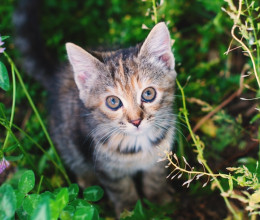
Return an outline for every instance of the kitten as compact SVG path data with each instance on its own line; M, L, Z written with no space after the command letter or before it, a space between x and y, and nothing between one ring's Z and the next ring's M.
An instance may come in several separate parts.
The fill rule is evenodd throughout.
M73 43L67 43L66 48L69 61L68 65L54 75L53 79L46 73L45 85L49 91L50 101L50 122L51 134L57 148L68 167L74 172L81 186L85 187L90 183L90 178L94 172L110 199L114 203L117 216L125 209L131 209L139 197L132 177L138 172L142 171L142 189L145 196L152 201L165 202L171 199L166 181L166 171L164 162L157 162L165 150L170 150L173 143L175 118L173 113L174 89L176 76L174 58L171 50L170 35L165 23L159 23L151 31L143 43L131 48L108 52L88 52ZM21 48L22 52L29 63L29 73L38 63L26 52L26 48ZM29 39L19 34L19 27L23 26L22 19L14 19L18 30L18 45ZM16 17L21 16L17 10ZM56 82L50 84L50 80Z

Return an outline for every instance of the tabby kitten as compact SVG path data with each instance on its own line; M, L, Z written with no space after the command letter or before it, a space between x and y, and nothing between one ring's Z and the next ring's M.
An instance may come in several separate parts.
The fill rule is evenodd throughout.
M54 129L64 141L57 138L57 146L62 153L63 157L80 179L87 181L88 166L89 162L83 152L87 152L86 146L79 146L84 142L73 143L72 139L78 140L73 128L80 127L77 132L84 136L89 135L92 139L92 145L93 153L92 162L98 178L115 205L118 214L125 208L131 207L139 198L131 176L139 171L143 171L143 191L146 197L152 200L164 200L167 193L166 177L164 164L157 162L163 151L170 150L173 143L174 129L174 120L172 112L174 85L176 74L174 70L174 59L171 49L171 39L165 23L159 23L153 28L143 44L132 48L99 54L100 59L71 43L66 44L67 53L72 69L77 89L70 77L66 84L60 87L59 94L61 98L59 103L63 111L62 128L57 128L56 123ZM75 115L85 114L84 118L75 119ZM72 72L64 72L68 77ZM80 100L76 101L78 91ZM69 129L73 132L67 135ZM68 103L67 99L72 100Z
M81 186L85 187L89 185L94 174L106 191L110 199L114 203L117 216L126 208L132 208L139 198L133 178L138 171L142 172L142 192L150 200L160 202L166 202L171 199L166 181L166 171L164 162L157 162L165 150L170 150L173 143L175 117L172 112L174 97L174 89L176 76L174 58L171 49L171 39L165 23L159 23L153 28L143 43L131 48L108 52L88 52L72 43L66 43L69 64L59 72L46 55L44 45L41 40L39 28L37 21L40 1L30 1L20 0L14 18L14 23L16 27L17 37L16 43L22 54L27 71L42 83L49 92L49 105L51 134L56 146L67 165L75 174Z

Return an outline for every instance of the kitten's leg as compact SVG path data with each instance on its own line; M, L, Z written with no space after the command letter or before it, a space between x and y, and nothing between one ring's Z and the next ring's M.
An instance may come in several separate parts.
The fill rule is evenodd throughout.
M117 217L119 217L121 212L125 210L123 209L131 210L134 206L139 198L133 181L131 177L130 176L126 176L121 178L112 178L104 173L100 174L99 172L99 179L102 184L105 188L108 195L110 199L114 204Z
M173 200L173 191L174 191L171 187L167 182L166 175L167 177L167 171L165 167L165 162L157 162L151 169L144 172L143 175L143 191L147 199L148 199L153 202L159 203L160 204L164 204L169 202Z

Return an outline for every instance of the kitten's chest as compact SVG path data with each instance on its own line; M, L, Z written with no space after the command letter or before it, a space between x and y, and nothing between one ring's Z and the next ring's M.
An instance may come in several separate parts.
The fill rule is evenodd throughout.
M101 166L111 173L120 175L120 173L129 174L133 174L141 170L146 170L153 166L163 157L165 157L165 151L169 151L171 147L172 143L173 132L170 128L166 135L159 140L158 144L154 144L148 136L142 136L138 137L132 136L125 137L121 139L111 139L110 141L103 145L99 152L97 152L96 156L100 162Z

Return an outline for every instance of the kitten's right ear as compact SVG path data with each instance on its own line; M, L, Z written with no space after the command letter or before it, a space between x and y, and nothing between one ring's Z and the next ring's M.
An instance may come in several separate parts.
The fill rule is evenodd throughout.
M164 22L161 22L156 25L152 29L141 47L139 54L140 57L145 57L151 60L151 62L157 62L162 63L170 69L174 69L175 65L175 62L173 54L171 50L171 40L168 28Z
M66 48L68 57L71 64L73 68L74 74L74 78L77 86L81 93L82 92L88 90L94 83L98 76L100 71L100 67L103 65L101 62L86 51L80 47L72 43L66 43Z

